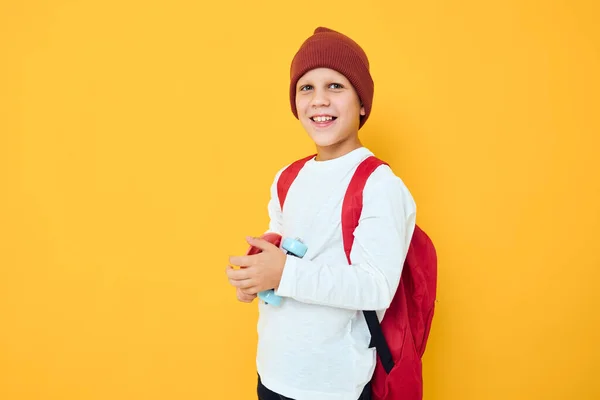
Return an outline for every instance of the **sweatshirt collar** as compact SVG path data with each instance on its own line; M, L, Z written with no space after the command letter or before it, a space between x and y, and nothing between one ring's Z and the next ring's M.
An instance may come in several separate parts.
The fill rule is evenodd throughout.
M307 162L307 166L311 166L315 168L322 168L326 169L335 168L342 165L352 165L356 164L361 161L368 156L373 154L366 147L362 146L351 151L339 157L333 159L322 161L317 161L314 156Z

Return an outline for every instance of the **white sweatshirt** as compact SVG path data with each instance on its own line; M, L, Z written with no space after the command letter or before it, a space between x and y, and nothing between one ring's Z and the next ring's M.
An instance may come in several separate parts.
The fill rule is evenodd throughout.
M271 187L271 199L268 206L270 220L269 231L278 233L285 237L300 238L309 248L303 259L288 255L277 294L284 297L280 306L276 307L259 302L257 369L263 384L273 391L296 400L356 400L372 376L376 359L375 348L369 348L370 334L361 310L377 310L380 321L397 289L403 265L415 225L416 206L410 193L400 178L396 176L388 166L382 165L371 175L364 188L363 207L351 254L353 265L348 265L343 247L341 225L341 209L344 195L350 180L359 163L372 154L367 148L361 147L341 157L325 161L310 160L305 164L289 190L282 214L277 194L276 183L283 169L279 170Z

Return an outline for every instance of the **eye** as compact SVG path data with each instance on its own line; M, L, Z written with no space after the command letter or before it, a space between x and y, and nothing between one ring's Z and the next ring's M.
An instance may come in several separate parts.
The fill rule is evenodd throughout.
M299 91L306 91L312 89L312 86L310 85L302 85L299 89Z
M330 86L330 88L335 89L342 89L344 88L343 85L342 85L338 83L332 83L328 86Z

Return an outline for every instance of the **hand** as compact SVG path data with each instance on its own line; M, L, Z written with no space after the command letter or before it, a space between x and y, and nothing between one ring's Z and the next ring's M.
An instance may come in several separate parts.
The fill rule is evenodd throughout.
M237 289L236 287L236 294L238 301L246 303L252 303L252 302L257 296L257 294L252 294L248 293L244 290L238 287ZM234 269L230 266L227 267L228 270L232 269Z
M244 294L254 295L262 291L270 289L276 289L279 285L283 271L287 256L280 248L265 240L259 238L247 237L246 239L249 244L263 250L258 254L247 256L236 256L230 257L229 262L234 265L240 266L246 268L234 269L228 266L226 272L230 283L235 287L243 290Z
M249 294L245 292L241 289L240 288L236 288L236 292L237 298L240 302L250 303L258 296L255 294Z

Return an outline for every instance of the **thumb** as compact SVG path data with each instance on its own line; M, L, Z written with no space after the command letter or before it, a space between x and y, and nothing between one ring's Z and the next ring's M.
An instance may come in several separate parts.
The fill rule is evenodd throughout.
M250 236L246 236L246 240L250 245L258 248L263 251L270 249L271 249L276 246L273 244L268 241L261 238L254 237Z

